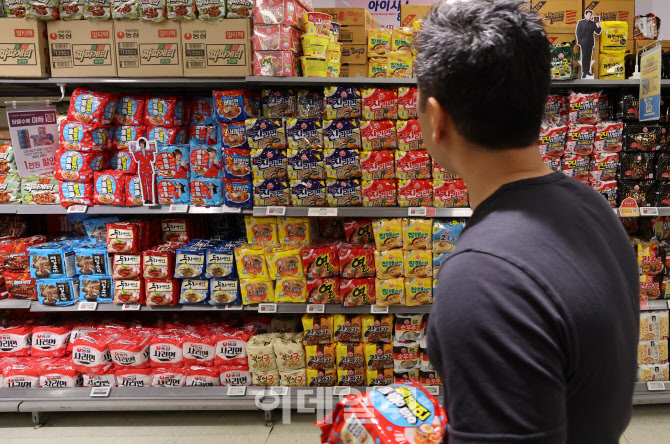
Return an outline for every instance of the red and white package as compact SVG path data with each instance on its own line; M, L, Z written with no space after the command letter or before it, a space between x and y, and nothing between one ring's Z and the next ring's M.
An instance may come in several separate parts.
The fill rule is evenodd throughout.
M543 125L541 129L540 135L539 148L541 155L546 156L559 157L563 155L565 150L565 140L568 129L567 125L561 125L555 126Z
M257 0L254 2L253 19L253 24L283 24L293 26L297 28L301 28L299 22L303 18L298 16L295 0Z
M570 94L569 101L569 123L575 123L590 124L594 125L598 122L600 117L598 108L600 99L600 93L576 93L574 92Z
M567 122L567 111L564 97L560 95L549 95L546 100L543 118L543 125L560 125Z
M252 376L248 366L219 366L220 376L220 382L221 386L252 386Z
M609 152L620 152L623 147L623 132L624 126L623 122L601 122L596 125L596 132L594 144L594 153Z
M149 332L139 331L141 332L129 332L118 338L110 344L109 348L112 360L116 369L145 368L149 368L149 347L151 336Z
M167 127L169 128L182 126L184 123L183 119L184 113L184 101L183 97L171 96L155 96L153 97L148 97L146 103L145 107L144 124L148 126Z
M297 77L300 72L299 58L292 51L254 51L252 60L253 76Z
M68 111L68 120L75 120L79 122L90 124L98 124L102 123L107 105L114 95L77 87L73 92L71 96Z
M216 386L220 386L219 371L217 367L210 367L196 366L186 369L186 377L185 386L189 387L202 386L209 387Z
M592 188L603 196L607 200L611 207L616 208L617 204L617 200L618 184L617 180L613 180L609 181L595 181L591 183Z
M272 332L271 319L270 317L261 315L254 316L250 316L246 318L243 327L244 329L253 327L255 329L253 334L263 334ZM219 363L216 364L219 365Z
M98 373L82 373L83 383L83 387L116 387L116 378L113 364L108 364Z
M301 32L289 25L254 25L253 30L252 42L254 51L291 51L297 54L302 53L301 36Z
M105 367L112 362L109 346L119 336L115 333L103 332L96 331L80 337L73 343L72 360L75 368L83 373L98 373L104 370Z
M554 171L558 171L562 170L562 160L560 157L544 156L542 158L544 163Z
M601 181L607 181L616 180L616 176L619 164L619 155L616 153L611 153L606 152L593 155L591 159L591 168L587 179L592 182Z
M74 342L78 337L86 335L92 332L97 331L97 327L91 323L87 323L85 324L78 324L74 326L71 332L70 337L70 341L68 345L68 352L71 352L74 346Z
M216 351L215 364L218 366L223 365L230 366L228 365L248 366L248 361L246 347L248 341L256 332L256 328L250 326L230 331L225 331L216 335Z
M152 369L148 368L140 369L137 368L133 369L124 369L116 370L117 385L120 387L150 387L152 382Z
M150 349L150 367L173 368L183 366L183 352L184 336L182 332L174 331L166 331L151 338Z
M571 123L569 126L565 147L565 154L571 154L590 155L593 150L593 144L595 139L596 129L594 125L584 124L577 124Z
M216 343L216 337L208 334L204 331L198 332L190 332L185 336L185 340L183 346L183 360L185 366L191 366L195 365L204 366L214 366Z
M36 388L40 387L39 366L40 364L36 361L28 360L24 358L13 362L3 368L4 382L4 388Z
M31 355L33 358L44 357L63 357L67 352L71 331L71 327L67 326L38 326L33 328L31 343Z
M153 368L151 387L182 387L185 385L186 377L186 369L182 368Z
M563 159L563 172L570 177L583 182L588 181L588 174L590 166L590 157L576 154L568 154Z
M0 357L22 357L29 356L30 354L32 331L32 325L28 324L19 325L17 324L11 324L8 326L0 326Z
M113 120L116 125L142 125L144 121L146 97L139 95L128 95L126 96L119 96L115 115Z
M38 370L40 378L40 386L46 388L67 388L80 387L82 384L82 377L80 372L76 369L75 369L70 359L63 358L43 363Z

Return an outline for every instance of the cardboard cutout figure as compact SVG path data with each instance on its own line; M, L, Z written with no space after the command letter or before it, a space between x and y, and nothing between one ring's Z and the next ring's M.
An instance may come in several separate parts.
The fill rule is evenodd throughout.
M581 60L580 61L582 74L580 78L589 78L593 79L594 75L591 71L593 62L592 57L595 44L595 34L600 35L602 30L599 16L594 18L593 10L587 9L584 15L586 17L578 22L575 32L577 43L580 47Z
M157 144L156 140L148 141L144 138L140 138L135 142L129 142L130 152L138 166L138 174L140 181L143 204L146 206L152 206L156 205L155 182L155 172L154 165L157 149Z

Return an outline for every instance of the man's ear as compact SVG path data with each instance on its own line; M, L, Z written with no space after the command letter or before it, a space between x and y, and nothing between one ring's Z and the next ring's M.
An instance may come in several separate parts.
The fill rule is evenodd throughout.
M432 141L435 145L439 145L446 138L450 121L449 115L448 114L437 100L433 97L428 97L426 105L431 121L432 133L431 135Z

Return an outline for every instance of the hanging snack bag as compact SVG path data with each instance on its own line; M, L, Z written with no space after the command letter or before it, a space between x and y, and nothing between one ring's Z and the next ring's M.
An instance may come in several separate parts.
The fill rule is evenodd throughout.
M353 150L361 148L361 140L360 121L356 118L352 119L330 120L323 120L323 144L326 149L342 149Z
M360 118L362 114L361 99L361 94L359 88L333 87L327 87L324 89L325 103L325 112L324 117L327 119L337 119Z

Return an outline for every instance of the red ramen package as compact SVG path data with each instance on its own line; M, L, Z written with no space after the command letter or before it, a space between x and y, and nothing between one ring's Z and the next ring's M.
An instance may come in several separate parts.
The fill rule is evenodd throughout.
M353 218L347 220L343 223L344 233L347 242L354 244L363 244L370 243L375 241L373 233L372 219L368 218Z
M32 326L30 325L21 325L17 323L6 326L0 326L0 340L2 340L3 346L0 350L0 358L9 357L21 357L30 355Z
M418 95L418 89L415 87L400 87L398 90L398 118L404 120L417 119L418 117L417 111Z
M301 249L301 258L304 270L308 279L326 278L339 276L340 272L339 260L337 246L334 244L325 244L321 245L309 245Z
M290 191L288 181L280 179L268 179L264 180L253 180L254 190L254 206L288 206L290 201Z
M222 159L221 148L217 146L209 146L191 142L190 156L191 172L190 177L191 179L198 178L221 179L224 177L221 165L222 165Z
M253 206L253 183L250 181L239 179L226 179L223 181L224 193L224 204L229 207L239 207L248 208Z
M106 223L107 239L107 248L110 253L118 252L119 253L141 253L140 242L140 224L121 222Z
M178 331L166 332L153 336L150 343L150 367L169 368L183 367L183 345L185 341L183 333Z
M648 275L640 274L640 300L655 300L659 298L661 293L661 287L663 279L662 274L656 275Z
M398 119L398 92L396 89L378 88L363 88L361 92L362 98L362 115L364 120L394 120Z
M650 152L622 152L620 155L620 177L627 179L649 179L653 178L654 170L654 153Z
M323 116L325 111L324 96L323 90L309 89L302 89L297 91L297 117L305 119L321 119Z
M543 125L540 134L540 141L539 145L540 153L545 156L561 157L564 153L566 136L568 129L567 125L563 125L553 126Z
M106 205L125 205L125 180L123 171L108 170L94 173L94 200L95 204Z
M561 125L567 122L567 112L566 103L564 97L560 95L549 95L546 100L543 118L543 124L548 125Z
M247 134L248 144L251 149L267 148L284 149L287 147L284 126L282 119L257 119L247 119L245 122Z
M360 163L361 161L362 176L363 180L390 179L396 179L395 164L395 151L365 151L361 153Z
M114 254L112 273L112 277L118 279L138 279L142 277L142 264L141 266L142 256L139 254Z
M423 143L422 134L418 120L409 120L405 121L396 121L396 128L398 140L398 149L402 151L425 150L425 146Z
M375 277L376 270L375 266L374 245L370 244L357 244L343 243L339 245L338 252L342 278L345 279ZM374 281L373 283L373 295L374 293ZM342 280L341 287L344 283Z
M308 149L319 150L323 149L324 145L322 124L320 119L304 119L288 118L286 121L286 135L289 149Z
M623 122L601 122L596 125L596 132L593 153L610 152L620 152L623 146L622 137L624 126Z
M318 278L311 280L307 280L307 290L309 297L308 303L313 304L341 304L342 301L339 287L340 279L337 277L329 277L327 278Z
M118 99L116 112L114 118L114 124L119 125L140 125L144 124L144 120L146 98L144 96L137 95L133 96L120 96Z
M396 164L396 177L399 179L427 179L431 178L431 164L430 157L426 151L420 150L422 151L400 151L396 153L395 166Z
M118 337L109 344L109 349L115 368L120 369L128 369L132 368L136 369L149 367L149 347L151 335L147 332L133 332L124 334Z
M308 179L304 180L290 180L291 206L302 207L321 206L325 206L326 202L326 186L324 180L315 180Z
M211 97L193 97L188 105L188 114L190 118L189 122L190 126L201 125L212 125L215 123L214 110L215 103L214 98L210 96Z
M639 123L628 123L625 128L623 151L643 151L647 152L660 150L667 142L666 128L660 124L649 124L641 122Z
M576 154L567 154L563 159L563 172L570 177L580 181L587 181L590 164L589 156L585 156Z
M240 122L253 117L257 117L258 115L252 103L250 92L243 90L226 90L224 91L214 91L213 95L215 102L216 119L219 123Z
M598 109L600 98L600 93L580 93L572 92L569 97L569 122L574 123L589 124L594 125L598 123L599 119Z
M634 199L640 208L641 207L652 206L655 201L655 189L653 180L634 180L620 179L618 183L618 198L619 202L629 197Z
M189 129L189 139L193 144L193 142L206 145L217 145L217 132L215 127L211 126L191 126Z
M291 51L297 54L301 52L301 33L296 29L288 25L254 25L253 30L252 43L254 51Z
M294 116L297 112L296 107L297 106L295 92L291 89L284 89L279 88L275 89L263 89L261 94L262 102L262 118L282 118Z
M200 206L221 206L223 202L223 183L220 179L210 178L200 178L198 179L190 179L189 186L190 200L193 205Z
M66 355L72 327L62 325L62 326L45 325L43 326L37 326L33 328L31 342L31 355L33 358L48 357L60 357Z
M343 206L362 206L362 197L360 180L356 179L330 179L326 181L326 194L328 206L336 207Z
M129 142L136 141L146 136L146 126L119 125L112 128L112 148L119 150L124 150L129 148Z
M69 181L88 182L93 180L93 175L94 171L101 171L106 165L106 155L102 153L90 152L91 153L74 151L58 150L56 153L56 165L54 177L59 180L64 181Z
M390 120L380 120L376 121L362 121L360 127L362 147L363 151L384 150L395 150L398 146L395 121Z
M595 154L592 158L591 169L589 172L588 180L593 182L596 181L607 181L616 180L616 175L619 164L619 155L616 153L606 153Z
M175 127L175 128L148 126L147 129L147 137L149 141L154 140L158 142L158 144L183 144L187 143L189 138L188 133L188 129Z
M120 369L115 371L118 387L150 387L152 380L152 370L147 368L141 369Z
M183 98L174 96L157 96L155 97L150 97L146 100L144 120L144 124L148 126L173 127L179 127L185 124L185 115L184 102Z
M70 182L65 182L61 181L60 183L59 194L61 206L66 207L73 205L93 205L93 187L92 183Z
M114 296L112 302L119 305L126 304L140 304L144 303L144 280L137 280L115 279L114 282Z
M562 160L560 157L544 156L542 158L544 163L553 170L556 171L561 171L562 169Z
M156 180L156 191L159 203L163 205L180 204L188 204L191 202L190 195L189 179L168 179L157 177ZM141 198L141 191L137 188L136 196L133 192L135 202L137 202L137 198L140 198L139 203L135 203L135 205L142 205ZM137 186L139 188L139 182Z
M359 152L355 150L339 149L328 149L323 152L325 163L326 178L331 179L353 179L362 177L362 172L360 162L360 156Z
M565 147L565 154L573 154L588 155L592 153L595 136L595 126L586 124L577 124L571 123L568 130Z
M288 178L292 180L325 179L325 164L323 156L323 152L309 149L303 150L297 150L289 149L287 152ZM252 151L252 158L254 154ZM281 151L276 152L281 153Z
M352 150L361 148L361 140L360 121L357 119L347 119L343 120L323 120L323 140L325 149L348 149Z
M253 74L255 76L294 77L300 73L300 66L299 59L292 51L254 51L252 60Z
M611 180L607 181L592 181L591 184L592 188L603 196L614 209L616 207L617 199L617 186L618 182L615 180Z
M142 273L146 279L169 279L174 273L174 252L170 251L163 251L147 250L142 253Z
M252 336L256 333L255 327L244 327L244 328L217 333L215 349L215 365L248 365L247 354L247 344Z
M155 165L156 176L165 178L186 179L189 177L190 165L190 145L163 145L159 144L154 167Z
M252 386L252 376L248 366L244 364L244 366L219 366L220 374L220 380L221 386Z
M228 179L242 179L251 180L252 173L251 160L248 150L230 148L226 148L223 153L224 177Z
M398 182L398 204L402 207L414 207L425 206L429 207L433 205L433 190L432 181L429 179L400 179Z
M126 174L136 174L138 170L137 169L137 163L134 157L129 150L125 150L121 151L115 151L112 155L110 162L111 167Z
M340 281L340 292L342 299L342 306L349 306L375 305L376 301L375 283L375 279L370 277L371 278L364 278L348 279L342 278Z
M102 93L92 90L81 88L77 88L72 92L68 110L68 120L77 121L89 124L101 124L103 119L105 109L111 98L111 94Z
M73 342L72 361L74 368L79 371L86 373L97 373L101 371L112 362L112 358L109 347L111 343L118 339L117 333L99 332L91 332L86 335L80 336Z
M462 180L448 180L444 181L440 180L433 180L433 192L434 206L444 208L461 208L470 206L468 192L466 185Z
M59 133L60 148L68 150L85 151L99 151L107 149L111 147L110 127L106 126L98 126L90 125L75 121L66 121L61 123Z
M253 9L253 22L256 24L284 24L293 26L299 29L301 28L302 18L298 12L299 5L293 0L257 0Z
M227 123L223 123L219 124L219 132L218 136L220 145L224 148L231 148L250 149L247 140L246 127L245 122L231 122Z
M380 206L397 206L397 185L395 180L378 179L376 180L363 180L361 189L363 200L363 206L367 207Z
M333 86L324 88L325 104L325 110L324 119L336 119L359 118L362 116L361 96L360 90L356 88L337 87Z

